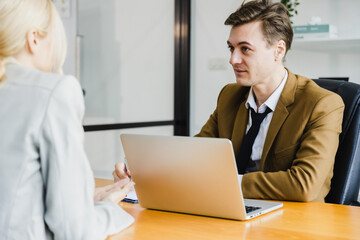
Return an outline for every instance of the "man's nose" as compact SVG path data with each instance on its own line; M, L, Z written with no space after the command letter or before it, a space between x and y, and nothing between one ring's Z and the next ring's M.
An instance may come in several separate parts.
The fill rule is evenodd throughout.
M229 62L232 65L238 64L242 63L242 58L241 54L237 51L236 50L232 52L230 57Z

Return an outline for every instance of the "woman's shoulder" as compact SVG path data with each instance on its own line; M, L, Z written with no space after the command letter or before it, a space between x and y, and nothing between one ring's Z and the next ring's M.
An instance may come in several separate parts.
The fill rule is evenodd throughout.
M26 88L32 88L33 90L37 89L50 92L58 85L62 82L69 82L75 84L79 82L72 76L56 74L54 73L50 73L41 71L28 67L23 66L16 64L11 64L7 66L6 71L7 83L17 85Z

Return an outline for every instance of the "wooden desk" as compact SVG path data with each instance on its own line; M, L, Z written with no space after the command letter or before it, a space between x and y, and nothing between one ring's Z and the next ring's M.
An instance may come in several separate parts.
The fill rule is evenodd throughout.
M360 239L360 207L356 207L333 204L309 202L311 203L284 202L284 207L271 213L266 214L248 221L237 221L183 214L143 209L139 204L120 203L120 206L135 218L134 224L121 232L108 238L110 240L127 240L134 239L138 240L149 239L177 239L181 240L194 239L220 240L225 239L259 239L263 240L280 239L301 239L305 240L312 239ZM103 186L112 182L108 180L96 179L96 186Z

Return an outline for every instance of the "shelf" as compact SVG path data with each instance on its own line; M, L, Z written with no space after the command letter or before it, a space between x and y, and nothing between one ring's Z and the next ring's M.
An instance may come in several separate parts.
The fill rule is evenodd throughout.
M356 53L360 53L360 38L332 38L324 39L318 38L320 39L303 39L299 40L297 39L293 41L291 50L296 50L311 51L318 52L327 52Z

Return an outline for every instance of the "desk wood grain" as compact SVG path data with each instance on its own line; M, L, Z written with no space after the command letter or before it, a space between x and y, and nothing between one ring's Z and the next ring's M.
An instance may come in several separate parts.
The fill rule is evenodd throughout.
M247 221L238 221L175 213L144 209L138 204L120 203L120 206L135 218L135 223L121 232L108 238L110 240L174 239L205 239L209 240L214 239L270 239L335 239L360 239L360 207L356 207L333 204L309 202L310 203L288 202L284 202L284 207L271 213L266 214L260 217ZM103 186L112 182L110 180L96 179L96 186Z

